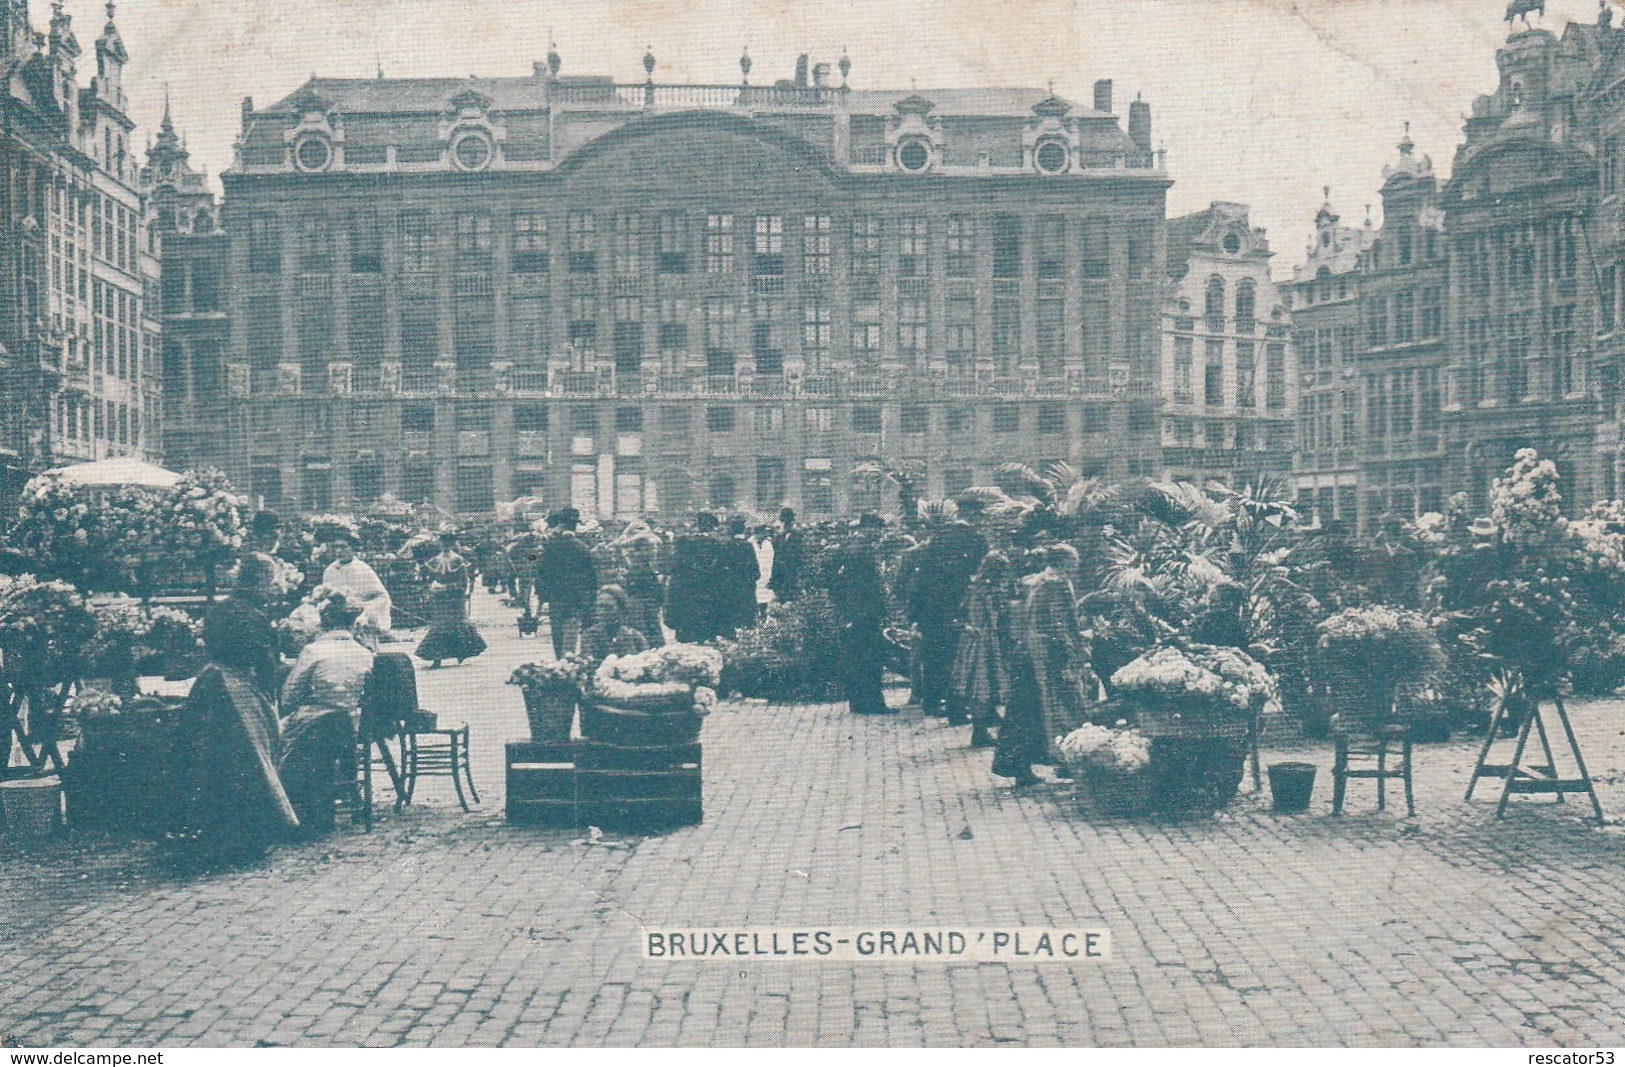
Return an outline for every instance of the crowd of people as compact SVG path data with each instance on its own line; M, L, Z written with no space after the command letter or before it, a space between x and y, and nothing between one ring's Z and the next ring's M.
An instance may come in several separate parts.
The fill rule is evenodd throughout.
M667 639L699 643L728 638L757 622L773 603L788 603L812 588L827 593L840 629L842 686L852 714L890 714L883 681L888 667L909 674L915 703L928 715L971 728L970 745L996 749L993 772L1025 786L1039 781L1034 765L1065 766L1053 759L1049 741L1086 721L1098 690L1075 611L1076 550L1046 537L1006 537L985 520L982 498L967 493L948 514L910 526L890 525L873 513L848 523L803 527L792 508L783 508L775 524L750 526L746 519L699 512L687 531L664 530L640 519L616 533L593 525L584 537L581 514L569 507L483 553L485 565L521 611L521 632L534 632L547 620L555 657L578 653L594 663L612 652L635 651Z
M984 522L980 498L968 494L953 512L909 526L889 525L876 514L806 529L788 507L768 526L701 512L683 533L637 521L612 534L566 507L509 537L464 545L449 531L421 562L429 596L428 629L413 651L432 668L480 655L486 644L469 617L470 593L480 573L519 610L521 632L538 633L545 619L555 657L578 656L591 665L671 640L702 643L733 637L771 609L815 590L826 594L839 632L841 685L851 714L892 714L883 682L888 668L906 675L920 710L951 725L970 727L969 745L994 749L992 772L1024 786L1039 782L1035 766L1050 765L1066 776L1049 743L1087 720L1098 690L1075 611L1078 552L1060 540L1005 537L998 524ZM320 584L306 604L319 619L319 631L289 664L281 658L272 591L278 530L274 515L255 516L232 595L204 617L206 664L191 692L198 723L188 835L251 847L290 833L320 833L332 827L336 791L365 724L368 679L393 623L390 592L348 538L337 534Z

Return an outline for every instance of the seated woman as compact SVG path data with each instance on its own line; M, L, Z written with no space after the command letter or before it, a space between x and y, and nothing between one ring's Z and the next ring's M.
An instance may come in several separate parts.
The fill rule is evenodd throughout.
M186 783L176 841L188 849L185 860L204 864L248 859L263 852L267 844L287 836L300 824L277 771L282 742L278 720L264 683L274 674L274 634L262 607L271 590L272 572L269 562L251 556L241 563L233 596L206 615L203 636L207 663L191 687L186 710L188 726L176 750L178 776Z
M630 655L649 649L649 642L644 633L625 624L629 597L619 585L605 585L598 590L594 611L595 622L581 633L580 652L590 672L611 655Z
M281 767L282 780L302 826L311 834L330 832L334 826L334 808L341 778L353 772L362 692L375 656L357 640L352 630L362 612L340 593L326 600L320 607L321 634L302 650L282 689L283 727L286 748Z

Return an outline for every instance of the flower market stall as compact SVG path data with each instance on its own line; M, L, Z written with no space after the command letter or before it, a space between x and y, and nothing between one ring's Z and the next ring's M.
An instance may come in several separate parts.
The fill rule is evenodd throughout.
M700 734L704 719L718 700L714 688L720 677L724 660L714 648L678 643L627 656L609 656L588 679L579 662L522 665L509 680L523 689L532 723L533 741L508 744L508 818L517 825L590 826L625 832L652 832L699 823L703 816ZM569 718L580 692L580 739L567 742Z
M1121 772L1146 776L1147 806L1166 813L1205 814L1223 807L1233 799L1241 781L1250 744L1266 704L1277 697L1276 683L1268 671L1248 654L1236 648L1190 643L1181 646L1165 645L1135 659L1113 673L1108 684L1115 701L1107 707L1121 711L1125 726L1131 721L1135 729L1103 740L1096 734L1068 735L1074 748L1082 746L1092 755L1110 754ZM1149 741L1149 756L1141 761L1141 741Z

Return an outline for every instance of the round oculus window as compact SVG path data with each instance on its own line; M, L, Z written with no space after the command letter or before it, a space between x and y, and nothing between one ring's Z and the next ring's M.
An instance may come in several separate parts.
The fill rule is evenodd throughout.
M1237 235L1232 234L1227 236L1223 239L1222 246L1225 253L1232 255L1238 254L1241 248L1241 240Z
M332 159L332 147L324 138L317 136L309 136L300 140L295 147L295 160L298 167L302 170L309 172L326 170Z
M1048 174L1056 174L1064 172L1069 164L1067 146L1059 141L1050 140L1041 143L1037 146L1034 156L1037 167L1041 172Z
M468 133L459 137L453 144L452 153L455 164L461 169L467 171L477 171L485 169L491 161L493 152L491 142L481 133Z
M924 143L918 140L910 140L899 146L897 150L897 159L901 168L908 172L915 173L921 172L927 169L930 163L930 150Z

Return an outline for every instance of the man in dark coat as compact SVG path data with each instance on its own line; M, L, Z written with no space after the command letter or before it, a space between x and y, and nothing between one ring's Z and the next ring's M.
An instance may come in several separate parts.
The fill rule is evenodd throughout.
M988 550L987 540L970 523L961 519L940 526L916 553L907 606L909 620L919 628L920 702L924 713L961 720L965 709L947 707L953 663L964 616L964 602L970 581Z
M707 511L696 515L694 533L678 538L672 548L666 603L666 625L674 629L678 642L693 643L703 642L733 631L739 606L728 597L729 548L719 534L717 517Z
M579 512L573 508L566 508L548 517L549 534L541 547L535 569L535 589L538 602L547 604L552 641L556 657L576 652L583 624L593 605L598 586L596 569L589 549L576 537L575 530L579 522Z
M883 678L886 645L883 629L887 614L887 597L876 554L877 542L885 524L876 515L866 514L857 521L846 543L837 551L828 583L833 610L842 633L842 680L850 712L857 714L884 714L893 712L884 701Z
M774 552L769 587L779 603L788 603L799 594L804 564L805 540L803 532L796 524L796 511L792 508L786 507L780 510L778 528L772 536Z

